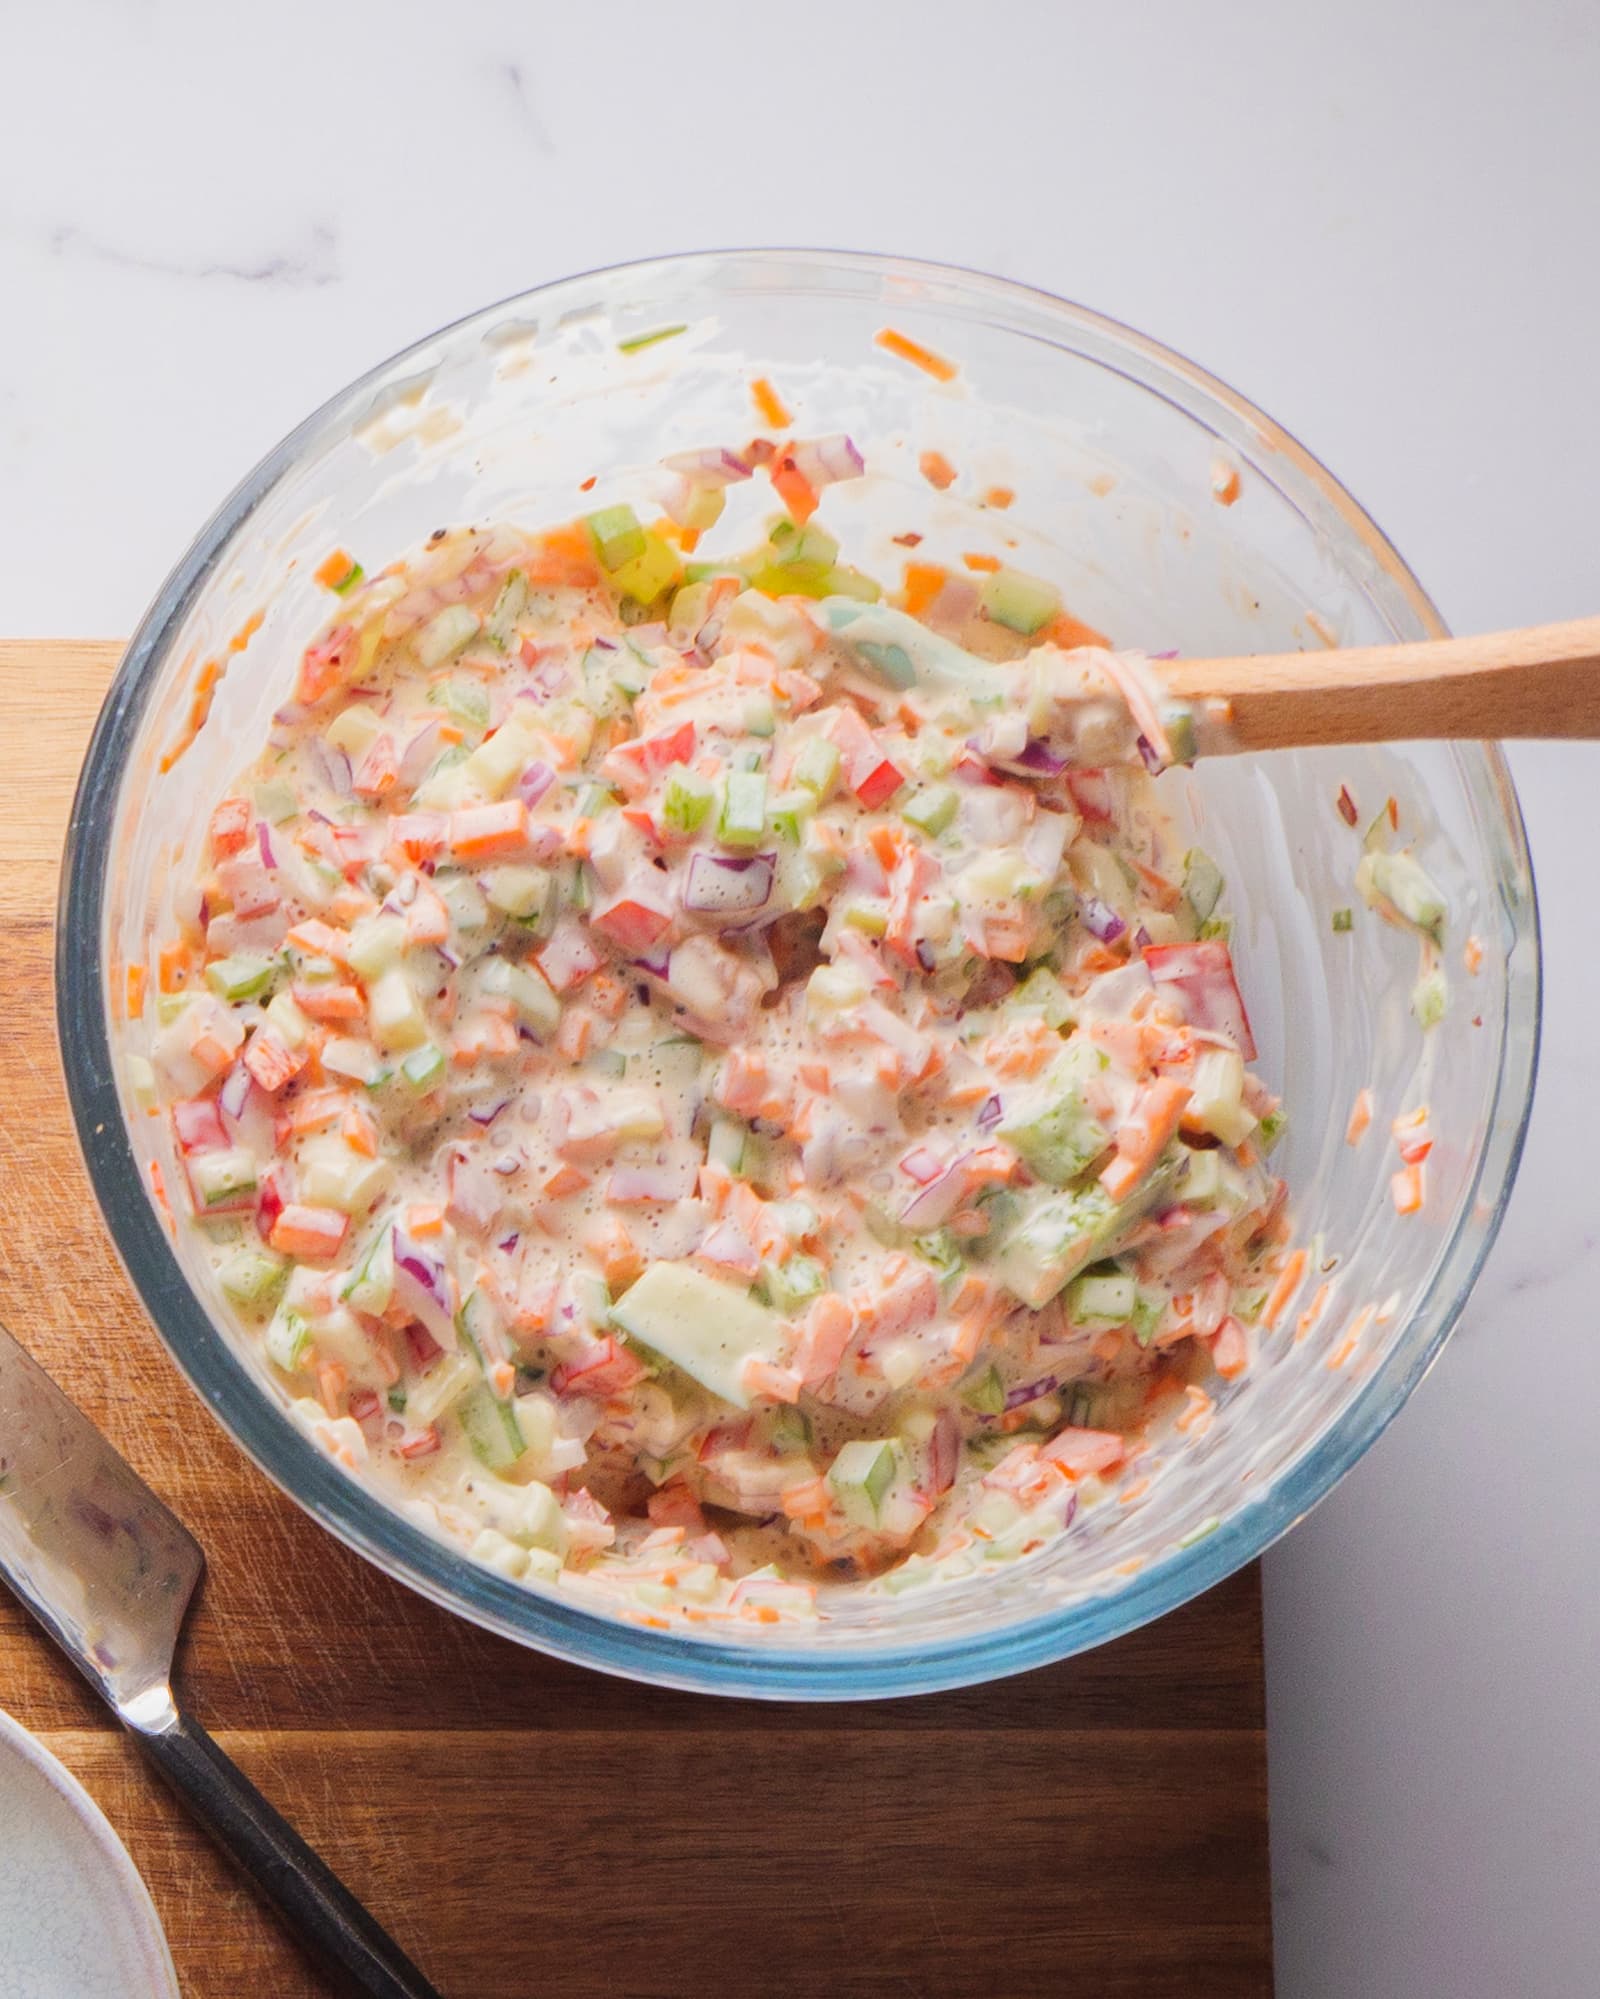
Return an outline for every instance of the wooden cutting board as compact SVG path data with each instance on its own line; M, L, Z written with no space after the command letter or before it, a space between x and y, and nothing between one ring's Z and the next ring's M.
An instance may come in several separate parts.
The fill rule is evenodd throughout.
M1101 1999L1228 1999L1271 1992L1265 1743L1258 1574L1251 1570L1158 1624L1062 1666L956 1694L850 1707L743 1704L635 1687L543 1658L453 1619L366 1565L301 1515L234 1447L175 1371L116 1261L76 1152L55 1045L51 961L58 855L82 750L120 649L113 643L0 642L0 737L9 749L0 843L0 1315L196 1533L210 1562L180 1671L193 1710L453 1999L886 1999L1014 1999L1079 1992ZM164 1919L186 1999L307 1999L330 1991L151 1776L115 1724L6 1593L0 1589L0 1702L47 1742L88 1786L132 1851Z

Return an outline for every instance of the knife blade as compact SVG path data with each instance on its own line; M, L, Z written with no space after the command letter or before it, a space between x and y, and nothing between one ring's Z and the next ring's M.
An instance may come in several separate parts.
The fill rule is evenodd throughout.
M365 1908L179 1704L172 1687L172 1665L185 1614L204 1569L204 1554L192 1535L17 1341L0 1324L0 1575L111 1707L206 1831L237 1861L344 1990L374 1999L440 1999L440 1995Z

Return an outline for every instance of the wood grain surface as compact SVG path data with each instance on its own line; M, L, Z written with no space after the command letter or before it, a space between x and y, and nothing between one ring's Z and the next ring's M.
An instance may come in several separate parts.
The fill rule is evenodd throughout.
M210 1561L179 1670L194 1712L402 1941L450 1999L888 1999L1015 1999L1083 1992L1101 1999L1225 1999L1271 1992L1266 1781L1258 1580L1251 1570L1158 1624L1077 1660L985 1688L897 1703L818 1707L733 1703L627 1685L542 1658L453 1619L373 1570L313 1525L234 1448L174 1370L116 1261L77 1157L55 1048L50 971L57 860L76 772L116 645L0 642L0 729L15 746L0 812L0 1314L197 1534ZM328 1989L163 1791L104 1711L7 1594L0 1590L0 1702L43 1738L88 1786L130 1848L164 1918L186 1999L312 1999Z

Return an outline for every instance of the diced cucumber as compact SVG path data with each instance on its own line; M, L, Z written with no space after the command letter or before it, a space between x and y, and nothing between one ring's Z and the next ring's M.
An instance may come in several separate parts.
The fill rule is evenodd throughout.
M1148 1348L1165 1316L1165 1300L1157 1293L1140 1289L1129 1322L1132 1326L1138 1345Z
M429 688L428 699L436 706L444 709L453 722L476 737L487 729L490 717L490 705L487 691L481 682L464 674L453 675Z
M300 1312L286 1305L280 1305L271 1322L264 1337L264 1349L268 1359L284 1372L292 1374L300 1371L310 1344L310 1331L306 1320Z
M1357 869L1357 887L1368 901L1382 900L1403 918L1424 932L1437 938L1449 910L1445 897L1415 858L1407 852L1389 853L1375 849L1364 855Z
M525 966L496 956L484 963L480 976L483 991L509 998L519 1018L537 1038L546 1039L560 1026L561 1002L544 977Z
M288 783L279 779L272 779L255 786L253 793L253 801L257 815L272 825L279 825L296 816L300 808L296 793Z
M1076 1018L1076 1007L1057 976L1045 966L1038 966L1029 975L1005 1000L1007 1014L1019 1011L1038 1013L1048 1027L1058 1030L1071 1024Z
M717 836L723 844L738 848L754 848L760 844L766 825L767 778L761 771L734 771L728 773L724 782L722 803L717 826Z
M514 569L507 575L484 627L483 636L486 642L497 651L507 651L519 620L527 607L529 592L527 579L523 571Z
M783 1322L776 1314L754 1301L744 1289L707 1275L689 1263L659 1262L651 1265L610 1310L611 1322L737 1408L750 1406L742 1375L743 1366L751 1357L775 1362L784 1345Z
M353 765L358 764L384 729L383 719L370 707L362 703L352 703L342 708L329 720L324 731L324 737L329 746L342 752Z
M432 1044L425 1044L409 1052L400 1063L400 1073L409 1087L420 1094L432 1088L444 1078L447 1068L446 1058L441 1050Z
M514 1401L501 1401L485 1384L480 1383L461 1398L454 1413L474 1454L490 1471L502 1471L516 1463L526 1449Z
M875 1528L883 1501L894 1483L899 1464L899 1454L894 1440L858 1440L843 1445L826 1475L826 1482L845 1517L859 1528Z
M1419 1025L1426 1030L1438 1025L1445 1017L1448 1007L1449 987L1447 978L1441 967L1434 966L1419 977L1414 986L1411 998L1411 1010Z
M791 772L792 783L814 794L821 803L830 797L838 779L841 761L839 751L833 743L820 736L811 736L804 741L795 758Z
M491 869L484 878L484 891L489 905L504 914L523 921L536 919L543 914L550 895L551 877L546 869L533 865L507 864Z
M796 1255L784 1263L769 1263L763 1268L761 1281L774 1308L783 1313L793 1315L825 1288L822 1267L811 1257Z
M989 576L980 590L980 609L990 620L1026 636L1032 636L1049 624L1061 611L1061 599L1054 587L1043 581L1003 567Z
M654 532L645 530L643 551L619 568L607 572L611 584L623 597L640 607L647 606L677 585L682 573L680 560L672 547Z
M273 1026L286 1046L293 1052L305 1046L309 1037L311 1022L289 993L279 993L265 1006L266 1018Z
M1222 1174L1220 1156L1213 1148L1189 1151L1184 1176L1179 1190L1185 1205L1202 1208L1214 1206L1222 1196Z
M1287 1123L1287 1113L1281 1106L1267 1112L1261 1119L1257 1128L1256 1141L1263 1156L1268 1156L1277 1144Z
M813 793L797 788L780 793L772 802L770 817L773 828L779 837L798 847L803 836L806 824L816 811L818 801Z
M197 1201L203 1212L225 1207L254 1191L258 1180L258 1164L254 1155L245 1147L233 1147L228 1149L192 1155L188 1162L188 1170Z
M239 953L214 961L205 968L207 986L220 998L233 1004L262 998L270 989L282 965L282 960L249 953Z
M1197 1125L1231 1147L1240 1144L1255 1127L1256 1120L1243 1103L1245 1072L1243 1060L1237 1050L1207 1046L1200 1051L1194 1065L1193 1092L1184 1113L1191 1125Z
M246 1245L236 1250L219 1269L219 1280L224 1293L237 1304L260 1308L274 1301L281 1291L288 1275L288 1264L282 1259L262 1249Z
M931 836L937 836L953 822L959 808L959 799L953 785L935 785L918 790L901 808L902 817Z
M1080 1276L1068 1288L1065 1302L1069 1318L1076 1325L1091 1327L1113 1327L1125 1324L1132 1318L1138 1298L1137 1286L1133 1276L1121 1271L1098 1273L1090 1271Z
M646 546L645 531L639 523L632 507L626 504L618 504L598 511L587 517L584 523L600 566L610 574L644 554Z
M714 790L709 780L688 768L674 765L669 769L663 794L662 817L664 825L686 835L695 833L705 821L714 802Z
M804 1451L811 1446L813 1434L810 1419L797 1405L779 1404L771 1413L769 1419L769 1436L774 1447L782 1451Z
M746 695L742 709L742 719L745 732L754 737L769 738L775 734L776 718L771 696L759 690Z
M413 641L417 658L425 671L432 671L460 652L477 635L480 624L479 614L461 603L445 607L420 629Z
M310 1138L302 1147L295 1177L300 1198L315 1206L327 1206L353 1216L363 1214L389 1186L393 1171L389 1161L381 1157L368 1158L355 1151L339 1136Z
M841 923L870 937L881 938L887 934L889 919L889 904L885 898L862 895L840 903L839 914Z
M380 913L359 920L352 928L347 951L349 966L365 981L372 981L399 964L407 943L406 924L400 916Z
M723 1167L728 1173L738 1176L743 1172L750 1136L747 1128L735 1120L717 1117L712 1123L707 1142L707 1159L709 1163Z
M1015 1110L996 1126L996 1135L1014 1148L1038 1179L1060 1187L1078 1177L1109 1142L1109 1134L1089 1106L1084 1094L1086 1084L1105 1067L1105 1058L1087 1041L1075 1041Z
M482 1376L474 1361L462 1352L438 1355L425 1374L408 1391L407 1415L415 1425L424 1427L433 1423L471 1389L482 1382Z
M997 1368L991 1365L961 1391L961 1399L968 1408L985 1415L1001 1415L1006 1408L1006 1392Z
M1215 863L1203 850L1193 849L1186 854L1184 864L1183 891L1197 925L1212 916L1225 886L1224 877Z
M1091 1263L1112 1255L1133 1224L1172 1187L1182 1166L1182 1147L1172 1146L1139 1188L1122 1203L1114 1203L1099 1184L1072 1193L1052 1194L1027 1206L995 1254L993 1268L1000 1281L1022 1302L1038 1310Z
M398 1052L418 1048L427 1037L427 1019L403 968L396 966L380 975L369 988L369 1022L374 1039L385 1051Z
M393 1298L394 1272L392 1229L386 1225L378 1231L369 1245L361 1263L341 1294L344 1300L355 1309L377 1316L386 1311Z

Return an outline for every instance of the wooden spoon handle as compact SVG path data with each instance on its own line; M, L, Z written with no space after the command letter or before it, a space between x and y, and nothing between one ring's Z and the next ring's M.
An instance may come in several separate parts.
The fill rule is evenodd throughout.
M1175 695L1196 705L1198 749L1206 754L1296 746L1432 738L1600 738L1600 617L1506 632L1390 646L1220 659L1178 659L1162 663L1162 677Z

